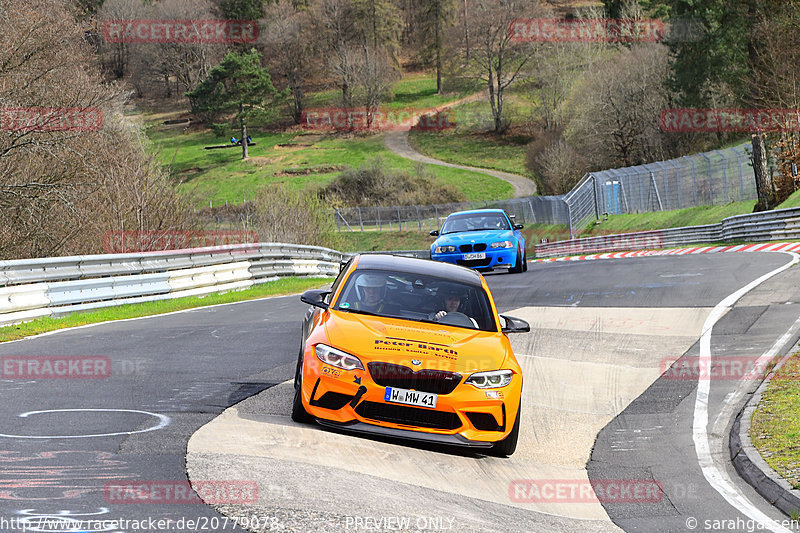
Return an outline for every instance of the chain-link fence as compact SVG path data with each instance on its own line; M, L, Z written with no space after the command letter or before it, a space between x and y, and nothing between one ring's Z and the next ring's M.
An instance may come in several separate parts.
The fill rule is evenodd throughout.
M569 207L571 233L581 230L592 220L604 214L639 213L678 209L704 205L717 205L757 198L753 168L750 160L751 145L746 143L738 146L655 163L590 173L565 197Z
M339 209L334 214L339 231L353 231L415 229L424 230L439 229L444 218L454 211L482 208L501 208L524 224L568 224L571 235L577 235L591 222L606 214L653 212L705 205L716 205L757 198L751 158L751 145L747 143L738 146L655 163L589 173L567 194L558 196L536 196L497 201L442 204L419 206L359 207Z
M469 202L415 206L365 207L342 208L335 211L336 224L340 231L359 231L413 229L424 230L439 229L445 217L455 211L484 208L502 208L510 215L514 215L517 222L527 224L541 223L546 224L565 224L569 217L568 207L561 196L533 196L499 201Z

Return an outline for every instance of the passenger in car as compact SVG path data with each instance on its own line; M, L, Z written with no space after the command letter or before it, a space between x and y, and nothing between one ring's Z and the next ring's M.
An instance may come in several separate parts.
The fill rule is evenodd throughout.
M431 320L439 320L449 313L458 312L466 314L462 308L462 301L465 297L464 290L457 287L446 287L443 291L443 305L444 309L432 314ZM474 318L467 316L476 329L478 325Z

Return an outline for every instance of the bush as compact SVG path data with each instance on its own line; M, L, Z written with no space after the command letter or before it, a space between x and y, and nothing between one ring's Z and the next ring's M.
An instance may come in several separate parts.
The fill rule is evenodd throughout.
M537 177L536 182L541 194L559 195L569 192L576 183L581 179L588 168L587 163L583 156L566 142L561 136L558 130L540 131L528 146L526 154L526 168Z
M363 206L384 206L427 205L433 203L451 203L460 202L466 199L463 193L452 186L439 183L421 164L417 164L413 173L406 171L391 170L387 169L381 157L376 157L357 169L347 169L323 190L323 195L329 203L346 207Z
M260 190L254 200L255 226L261 242L279 242L330 247L335 249L339 244L332 209L316 193L305 191L296 191L283 184L274 184Z

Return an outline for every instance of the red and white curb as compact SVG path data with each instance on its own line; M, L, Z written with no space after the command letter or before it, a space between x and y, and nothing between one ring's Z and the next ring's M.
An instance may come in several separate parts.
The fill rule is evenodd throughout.
M685 255L712 253L745 252L785 252L800 251L800 242L763 243L729 246L692 247L661 250L643 250L570 256L564 257L535 259L530 262L541 262L580 261L604 259L611 259L654 256Z

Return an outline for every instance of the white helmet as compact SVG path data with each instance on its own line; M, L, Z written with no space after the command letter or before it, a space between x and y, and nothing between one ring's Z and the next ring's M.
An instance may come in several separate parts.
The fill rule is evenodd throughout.
M356 281L355 285L357 289L358 297L363 300L365 296L361 290L363 288L384 288L386 284L386 277L381 274L362 274Z

